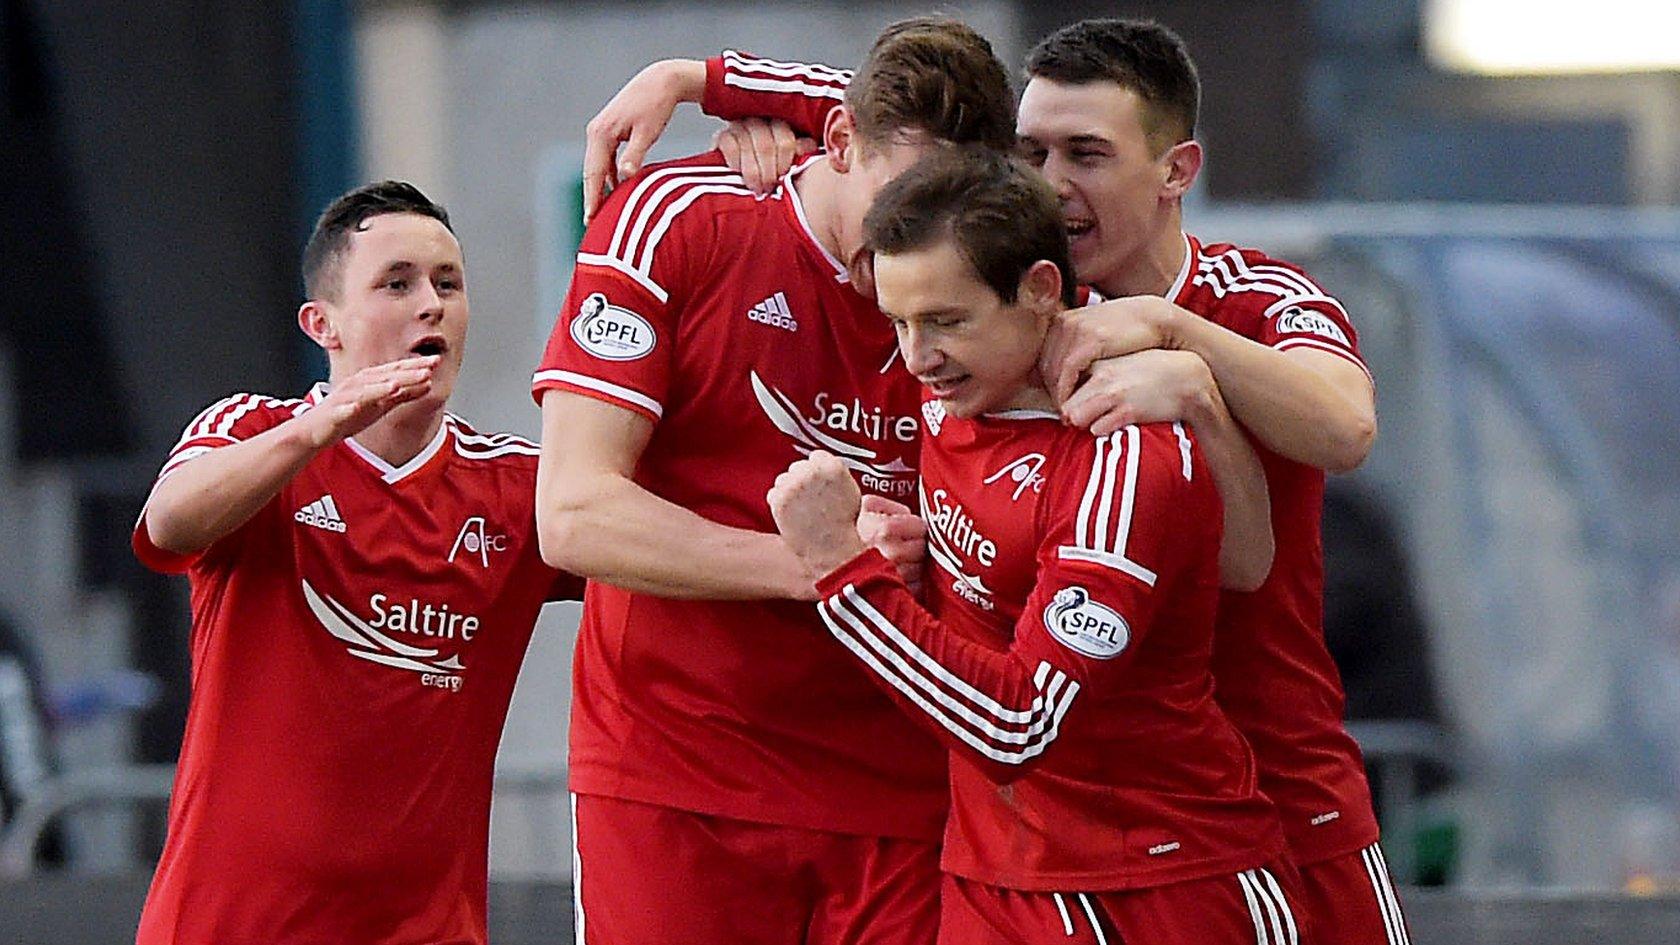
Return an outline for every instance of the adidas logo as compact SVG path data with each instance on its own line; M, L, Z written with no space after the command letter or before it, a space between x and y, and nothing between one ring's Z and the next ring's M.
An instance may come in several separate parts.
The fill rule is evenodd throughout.
M798 332L798 323L791 313L784 293L779 291L749 309L747 316L750 320L763 324L784 329L790 332Z
M340 515L333 498L329 493L319 499L297 510L294 514L295 521L318 528L343 534L348 527Z

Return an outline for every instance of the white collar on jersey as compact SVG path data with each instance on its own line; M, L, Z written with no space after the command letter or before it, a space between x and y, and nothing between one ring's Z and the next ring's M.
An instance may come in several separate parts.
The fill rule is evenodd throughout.
M799 194L794 184L794 179L817 161L825 157L825 153L820 151L811 155L791 168L784 177L782 183L784 191L787 195L799 223L807 239L830 264L836 270L836 283L850 283L848 270L824 247L811 228Z
M1053 411L1029 408L1019 408L987 413L983 415L986 419L1009 420L1021 420L1042 419L1061 420L1060 414Z
M452 425L447 415L433 439L414 457L400 467L394 466L351 438L342 441L353 453L374 468L385 483L392 484L400 481L424 466L440 450L450 437ZM321 381L311 389L305 401L312 406L320 402L330 391L329 385Z
M1185 256L1178 275L1164 297L1170 302L1175 302L1178 296L1183 289L1192 271L1195 267L1195 261L1198 254L1192 241L1187 233L1181 233L1185 243Z

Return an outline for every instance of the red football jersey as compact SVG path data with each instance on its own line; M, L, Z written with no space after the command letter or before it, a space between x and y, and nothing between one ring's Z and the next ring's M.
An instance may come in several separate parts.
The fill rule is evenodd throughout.
M1251 742L1260 764L1262 787L1278 806L1294 862L1300 866L1361 850L1377 841L1378 830L1360 749L1343 726L1345 700L1339 672L1325 644L1323 632L1324 571L1321 521L1325 473L1316 467L1291 461L1255 443L1268 480L1277 556L1265 584L1254 593L1226 593L1221 600L1219 641L1214 664L1221 704ZM1203 243L1188 235L1186 261L1168 297L1180 306L1241 335L1280 350L1304 347L1336 354L1365 369L1357 348L1357 335L1342 305L1296 267L1249 248Z
M139 926L139 945L212 945L241 942L485 943L488 824L494 758L519 667L544 598L577 597L582 583L547 568L538 555L534 519L536 445L510 435L481 435L451 416L425 451L398 470L348 440L321 452L249 521L196 556L173 555L151 544L142 516L132 539L137 556L156 571L187 572L191 586L192 695L170 807L168 836ZM158 478L211 450L250 438L308 409L325 394L320 386L302 401L241 394L213 405L191 423Z
M869 551L821 581L825 624L912 716L925 724L951 748L952 807L943 851L946 871L992 885L1030 891L1125 889L1159 885L1257 867L1284 848L1276 812L1259 790L1250 748L1216 704L1211 671L1222 515L1217 489L1194 442L1180 423L1129 427L1102 439L1066 427L1050 412L1012 411L969 422L945 415L939 401L928 401L920 502L929 530L928 609L922 610L886 559Z
M807 227L792 172L769 198L756 199L713 153L648 169L615 189L584 236L571 288L533 384L539 401L546 389L570 390L640 412L656 422L634 480L648 491L724 525L775 532L764 494L792 461L818 447L841 456L867 490L907 501L917 478L919 386L899 362L889 320L850 287L843 267L826 253ZM822 628L811 606L790 601L728 602L662 599L590 582L576 654L570 771L573 790L752 821L867 835L936 838L944 812L944 754L928 734L905 725L896 709L843 654L811 643Z
M1376 842L1378 832L1361 754L1343 725L1345 699L1337 669L1323 640L1322 470L1285 459L1256 443L1269 483L1277 555L1268 581L1254 594L1228 594L1221 608L1221 642L1215 664L1223 704L1255 748L1265 790L1279 806L1294 861L1302 865L1358 851ZM1304 346L1342 356L1364 369L1355 333L1344 307L1295 266L1228 244L1204 245L1190 237L1186 262L1166 298L1235 332L1281 350ZM826 66L759 59L728 51L709 60L702 106L707 113L727 120L755 116L781 118L803 134L820 134L828 112L839 103L851 73Z

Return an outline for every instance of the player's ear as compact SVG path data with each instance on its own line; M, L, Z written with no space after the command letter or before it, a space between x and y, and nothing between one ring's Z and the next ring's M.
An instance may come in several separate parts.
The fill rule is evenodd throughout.
M826 118L821 141L833 170L845 174L855 159L855 150L859 142L854 118L848 106L843 104L830 110Z
M1062 276L1059 267L1049 260L1038 260L1030 266L1022 276L1017 286L1017 302L1031 309L1034 313L1052 316L1061 309Z
M1192 187L1203 165L1204 153L1199 142L1192 139L1180 142L1169 149L1165 157L1166 176L1163 185L1162 196L1168 199L1182 199Z
M342 343L326 303L312 298L301 305L298 312L298 324L302 331L313 341L325 350L336 350L342 347Z

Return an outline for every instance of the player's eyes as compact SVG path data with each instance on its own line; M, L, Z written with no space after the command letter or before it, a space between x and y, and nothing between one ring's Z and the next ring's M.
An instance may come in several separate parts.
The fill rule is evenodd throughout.
M382 287L395 292L403 292L408 289L409 283L407 279L395 278L386 281Z
M1076 149L1072 151L1072 157L1077 161L1083 163L1090 163L1099 159L1105 156L1103 152L1097 150L1085 149Z
M1022 158L1028 162L1032 167L1042 167L1047 159L1047 150L1043 148L1023 148L1020 153Z

